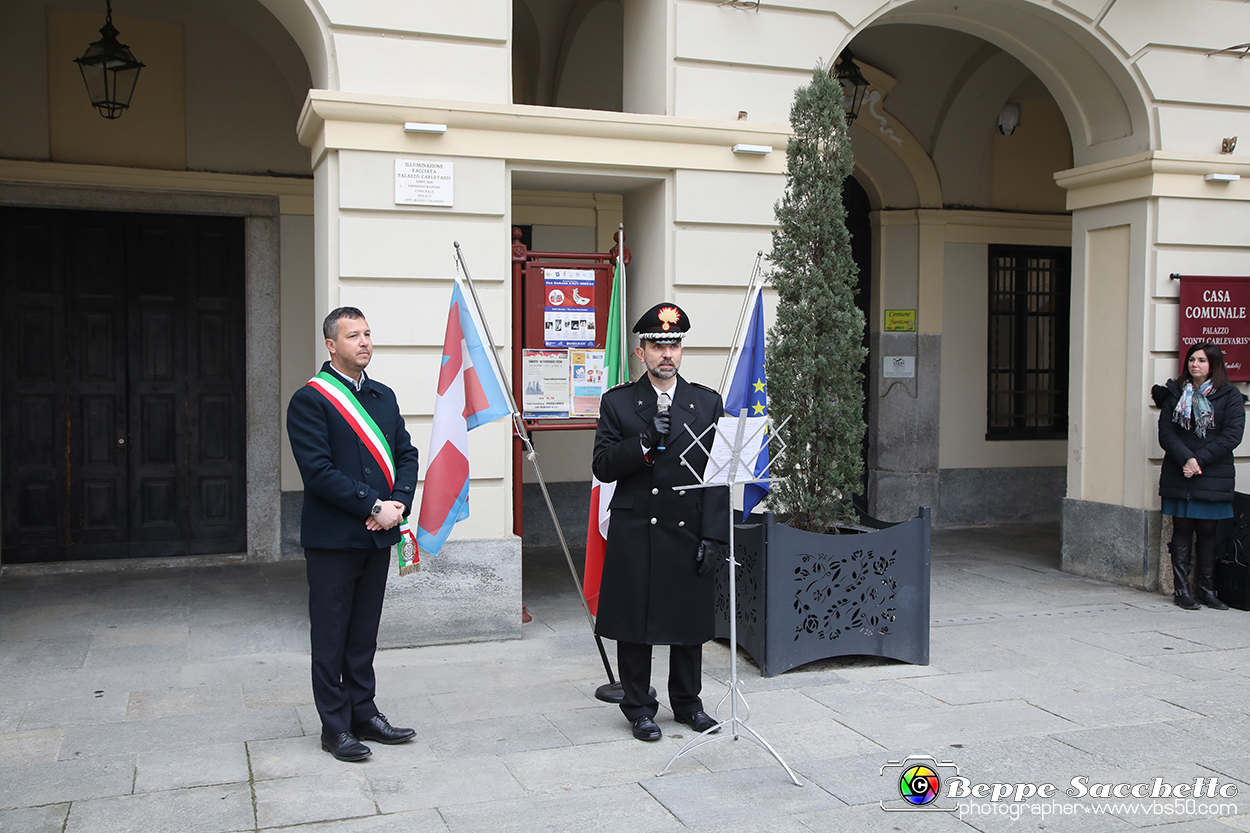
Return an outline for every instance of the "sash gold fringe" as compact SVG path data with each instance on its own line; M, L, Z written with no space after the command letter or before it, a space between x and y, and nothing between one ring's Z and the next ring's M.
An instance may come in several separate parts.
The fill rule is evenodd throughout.
M399 571L399 576L406 576L416 572L420 567L420 557L418 548L413 541L411 536L405 534L397 545L397 551Z

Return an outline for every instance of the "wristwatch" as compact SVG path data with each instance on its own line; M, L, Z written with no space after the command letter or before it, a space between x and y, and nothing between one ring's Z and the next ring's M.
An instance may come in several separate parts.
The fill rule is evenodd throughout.
M382 510L383 506L381 499L377 499L374 504L370 511L371 516L376 516L380 514Z

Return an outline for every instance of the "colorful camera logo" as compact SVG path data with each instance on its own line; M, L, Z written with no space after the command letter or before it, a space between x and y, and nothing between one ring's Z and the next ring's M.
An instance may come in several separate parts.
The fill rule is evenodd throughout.
M954 800L942 795L943 784L959 774L958 768L952 761L939 761L928 755L912 755L900 761L890 761L881 767L881 776L892 776L892 797L881 800L880 805L885 811L928 811L951 812L956 809Z
M941 783L940 779L936 772L927 766L921 765L914 765L904 771L899 781L899 790L902 797L912 804L919 805L927 805L933 802L939 794Z

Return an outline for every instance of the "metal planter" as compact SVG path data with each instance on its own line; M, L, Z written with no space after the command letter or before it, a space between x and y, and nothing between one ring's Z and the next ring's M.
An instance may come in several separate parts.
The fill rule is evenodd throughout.
M883 528L849 534L827 535L800 531L775 522L772 513L765 513L764 522L735 526L738 644L759 664L763 677L771 677L815 660L848 655L878 656L926 666L929 660L930 570L930 508L921 506L917 518ZM729 638L728 564L720 564L717 573L717 637Z

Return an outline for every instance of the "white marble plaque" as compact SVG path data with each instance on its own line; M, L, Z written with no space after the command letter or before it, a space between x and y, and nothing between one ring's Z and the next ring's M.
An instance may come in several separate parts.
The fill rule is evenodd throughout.
M396 205L453 206L454 189L453 184L453 163L449 161L436 161L405 159L395 159L395 201Z
M883 378L915 378L915 356L884 356L883 361Z

